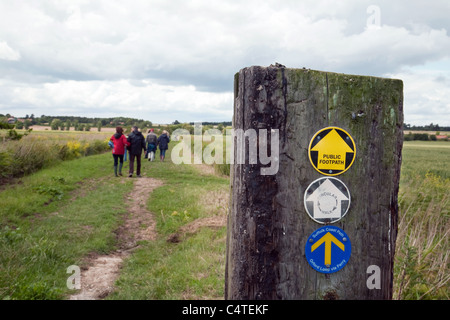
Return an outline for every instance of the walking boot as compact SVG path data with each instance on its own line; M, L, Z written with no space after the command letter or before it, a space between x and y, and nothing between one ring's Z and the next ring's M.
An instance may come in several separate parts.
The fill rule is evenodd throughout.
M123 163L120 163L119 166L119 176L122 176L122 171Z
M116 177L118 176L117 171L117 166L114 166L114 173Z

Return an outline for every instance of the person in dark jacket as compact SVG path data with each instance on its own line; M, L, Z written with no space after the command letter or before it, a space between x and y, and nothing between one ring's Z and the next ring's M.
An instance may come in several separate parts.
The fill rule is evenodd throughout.
M133 130L128 137L127 141L130 143L129 152L129 161L130 159L129 168L129 177L132 177L134 170L134 161L136 158L137 166L137 177L141 177L140 173L141 169L141 160L142 150L146 151L146 146L145 139L141 132L139 131L137 126L133 126Z
M148 131L148 134L146 138L147 148L147 153L146 158L148 158L148 161L153 161L157 148L157 136L154 132L154 130L153 128Z
M112 143L112 152L114 160L114 171L116 178L118 175L122 176L122 168L124 159L125 147L130 145L125 136L123 133L123 131L122 127L118 126L117 128L116 126L116 132L110 139L110 146ZM117 172L117 169L119 169L119 172ZM120 163L119 165L119 161L120 159Z
M158 146L160 150L160 161L164 161L165 155L166 150L168 149L168 145L170 141L170 138L167 131L165 129L162 134L159 136L157 140Z

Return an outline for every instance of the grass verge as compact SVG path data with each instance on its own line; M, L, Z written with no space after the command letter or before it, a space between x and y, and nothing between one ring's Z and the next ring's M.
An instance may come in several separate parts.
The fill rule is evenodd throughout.
M62 299L67 292L66 281L69 275L65 272L70 265L83 266L83 257L92 252L104 253L114 249L115 243L114 231L119 225L121 215L127 211L120 199L131 189L131 182L120 183L111 176L112 161L109 154L103 154L60 163L53 167L23 178L16 184L0 192L1 211L0 220L0 299L17 299L21 300L44 299Z
M400 212L399 217L399 225L394 270L394 298L405 300L428 299L436 299L449 300L448 284L450 279L448 268L450 247L448 237L450 226L449 196L450 182L450 144L446 142L432 142L412 141L404 143L399 199Z
M71 133L32 133L23 137L19 140L4 140L5 130L0 130L0 185L10 183L12 178L22 177L38 171L41 169L51 167L62 161L103 153L109 150L105 134Z

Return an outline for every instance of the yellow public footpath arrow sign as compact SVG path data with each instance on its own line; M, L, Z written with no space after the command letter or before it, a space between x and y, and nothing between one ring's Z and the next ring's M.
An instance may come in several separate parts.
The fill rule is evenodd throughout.
M325 243L325 265L331 265L331 257L332 249L331 247L332 243L333 243L339 247L342 251L345 251L345 245L341 242L329 232L326 233L326 234L315 243L311 246L311 252L313 252L320 246L324 243Z
M318 151L318 162L317 169L322 169L345 170L345 160L347 152L354 152L334 129L333 129L310 150L313 151Z
M325 175L331 176L340 174L346 171L354 162L356 150L355 144L353 138L343 129L336 127L327 127L317 132L311 140L308 150L310 161L316 170Z

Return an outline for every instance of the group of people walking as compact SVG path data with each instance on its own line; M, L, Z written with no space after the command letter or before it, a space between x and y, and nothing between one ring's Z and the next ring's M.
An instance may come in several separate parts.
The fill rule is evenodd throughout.
M123 128L119 126L120 127L116 127L116 132L110 139L109 143L112 148L112 153L114 160L114 170L115 176L122 176L122 172L124 157L126 162L127 150L129 155L129 171L128 176L132 177L134 173L134 167L135 159L137 166L136 171L137 177L141 177L141 162L142 152L145 151L145 158L149 161L154 161L155 156L158 146L160 151L160 161L164 161L166 152L170 139L168 132L165 129L159 137L154 133L154 129L150 129L146 138L139 130L137 126L133 126L131 133L126 137L123 132Z

